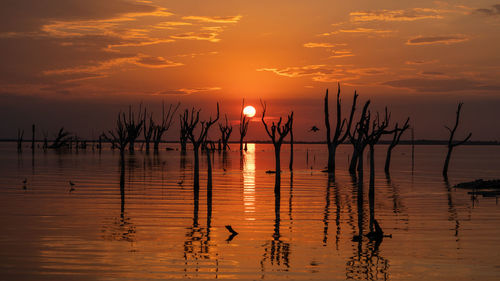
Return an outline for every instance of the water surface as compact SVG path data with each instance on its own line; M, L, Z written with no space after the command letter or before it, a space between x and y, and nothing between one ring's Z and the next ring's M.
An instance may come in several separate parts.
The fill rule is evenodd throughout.
M326 164L326 145L296 145L294 171L288 171L288 146L283 147L281 185L279 194L274 192L274 175L265 173L274 167L272 146L265 144L249 144L249 150L241 155L239 151L213 154L213 187L210 193L206 186L206 156L201 157L200 190L193 189L192 150L183 156L178 150L166 151L163 147L158 155L141 152L126 156L122 166L119 153L109 150L98 151L90 149L63 153L37 150L34 156L28 148L18 155L13 144L0 144L0 280L167 280L171 279L308 280L498 280L500 273L500 209L496 198L473 197L464 190L452 188L454 184L479 178L489 179L500 177L500 146L459 146L452 157L448 182L443 181L440 174L446 148L439 146L417 146L413 171L410 146L399 146L393 155L391 176L387 178L383 171L385 146L377 146L374 202L369 200L369 177L367 171L362 180L350 176L346 170L351 146L340 146L337 159L338 170L333 180L321 171ZM365 238L358 241L352 237L370 232L370 217L378 221L386 234L393 235L379 243ZM239 234L231 238L224 225L231 225Z

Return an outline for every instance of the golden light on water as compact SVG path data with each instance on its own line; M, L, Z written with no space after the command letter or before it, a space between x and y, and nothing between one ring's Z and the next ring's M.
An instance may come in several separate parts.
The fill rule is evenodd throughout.
M254 117L256 113L256 111L255 107L248 105L250 106L246 106L243 110L243 114L247 116L248 117Z
M247 146L247 151L245 152L243 168L243 189L244 211L246 216L245 220L256 220L253 216L255 212L255 175L256 171L255 158L255 143L250 144L250 142Z

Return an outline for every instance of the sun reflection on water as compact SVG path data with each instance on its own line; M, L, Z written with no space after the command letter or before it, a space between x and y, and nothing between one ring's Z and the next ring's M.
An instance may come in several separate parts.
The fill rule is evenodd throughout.
M255 159L255 144L247 144L247 151L243 154L244 159L243 164L243 196L244 204L245 220L255 220L254 214L255 212L255 174L256 170Z

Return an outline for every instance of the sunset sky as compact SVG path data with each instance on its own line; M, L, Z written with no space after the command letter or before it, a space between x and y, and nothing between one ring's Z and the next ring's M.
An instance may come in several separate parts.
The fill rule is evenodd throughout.
M255 106L260 116L259 99L267 100L270 116L284 115L291 110L295 110L297 137L305 140L324 139L324 129L313 135L307 131L313 124L323 129L322 112L322 98L327 87L335 93L337 81L343 86L343 100L348 108L354 89L358 90L361 102L371 98L375 110L381 110L386 104L393 113L394 121L403 120L407 115L412 118L417 138L445 138L447 133L443 126L452 123L457 102L465 102L459 136L471 131L473 140L493 140L500 139L500 17L500 3L496 1L300 1L296 0L264 1L227 0L221 1L27 0L3 0L0 6L0 138L14 138L18 127L28 131L34 121L42 130L53 131L62 126L85 137L95 136L112 125L115 115L130 103L136 106L141 102L159 114L161 102L181 102L181 107L200 106L205 116L214 111L216 102L221 101L221 113L227 113L231 120L238 120L242 97ZM263 138L261 124L254 122L249 131L249 139Z

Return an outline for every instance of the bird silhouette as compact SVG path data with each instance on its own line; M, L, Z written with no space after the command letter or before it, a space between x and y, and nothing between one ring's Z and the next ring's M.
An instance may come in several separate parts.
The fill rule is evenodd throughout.
M227 225L225 226L228 231L230 231L231 234L230 235L226 240L228 242L232 241L237 234L238 236L238 232L235 231L231 226L232 225Z
M316 132L320 130L317 126L314 125L314 127L313 125L309 131L311 131Z
M69 192L71 193L71 192L75 191L75 187L74 189L75 184L71 181L69 181L70 188Z
M182 180L181 180L177 182L178 185L182 185L184 181Z
M239 233L235 231L231 226L232 225L227 225L225 226L227 230L231 232L231 233L236 235Z

